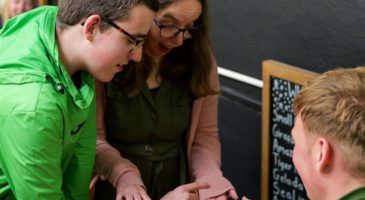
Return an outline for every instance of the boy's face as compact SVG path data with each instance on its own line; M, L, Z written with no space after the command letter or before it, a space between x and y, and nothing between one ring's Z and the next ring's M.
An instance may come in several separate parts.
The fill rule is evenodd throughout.
M134 48L135 44L131 37L141 40L145 38L149 31L152 23L153 22L154 12L144 5L138 5L130 10L128 19L121 22L113 21L122 31L117 28L112 26L102 32L99 31L92 40L91 42L89 58L87 60L87 71L97 79L102 82L106 82L111 80L115 74L123 70L123 66L128 64L130 60L137 62L141 61L142 53L142 46L139 47L132 52L130 51Z
M317 175L315 168L315 158L311 149L312 145L312 140L308 140L310 139L306 133L304 129L303 122L301 116L301 112L299 112L295 119L295 124L291 132L294 143L295 143L293 151L293 162L302 180L307 192L308 197L311 199L316 199L316 193L318 193L318 180L316 180Z

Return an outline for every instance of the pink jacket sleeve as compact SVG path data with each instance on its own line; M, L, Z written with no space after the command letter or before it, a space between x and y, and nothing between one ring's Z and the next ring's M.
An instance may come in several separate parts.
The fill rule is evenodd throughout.
M95 164L95 171L103 180L108 179L116 188L118 183L124 185L118 185L119 187L122 186L135 184L140 185L144 187L143 183L140 177L140 174L136 166L128 160L123 158L117 149L113 148L106 140L106 132L104 122L104 117L106 96L104 87L103 87L102 83L96 83L96 107L97 105L96 113L97 117L96 121L97 125L96 157Z
M211 95L197 99L193 104L192 123L189 131L188 140L188 159L190 174L194 181L207 181L212 186L208 189L202 190L199 191L200 199L205 199L217 196L223 194L233 188L232 184L224 177L220 169L221 161L221 156L220 143L218 133L217 115L218 103L218 95ZM213 62L214 66L211 75L212 86L217 90L219 89L219 84L217 70L217 66L215 62Z

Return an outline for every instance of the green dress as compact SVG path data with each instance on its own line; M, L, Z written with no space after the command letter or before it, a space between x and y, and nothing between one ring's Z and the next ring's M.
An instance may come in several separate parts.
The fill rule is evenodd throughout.
M343 197L339 199L342 200L365 200L365 186L360 188L359 188L355 190L354 190Z
M158 88L150 90L146 85L140 93L136 96L131 98L126 95L120 85L115 80L107 85L107 104L105 116L105 123L107 134L107 141L113 146L119 150L123 156L128 159L136 165L140 172L148 193L152 199L159 199L164 195L178 186L187 182L187 167L185 151L186 137L187 130L190 122L193 98L188 89L184 86L175 84L169 81L162 81Z

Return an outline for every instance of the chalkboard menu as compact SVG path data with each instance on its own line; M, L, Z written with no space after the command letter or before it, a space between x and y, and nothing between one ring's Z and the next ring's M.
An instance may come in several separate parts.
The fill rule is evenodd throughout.
M309 80L314 78L317 74L309 71L272 60L263 61L263 82L264 82L262 103L262 169L261 192L262 200L307 200L306 192L303 184L292 162L293 144L291 137L291 130L294 125L294 114L292 109L292 105L294 98L301 88L304 83Z

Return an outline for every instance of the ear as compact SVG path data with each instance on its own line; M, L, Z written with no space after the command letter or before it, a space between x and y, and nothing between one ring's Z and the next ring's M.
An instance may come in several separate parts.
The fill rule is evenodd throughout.
M330 168L330 164L333 159L333 148L332 146L326 138L323 137L317 138L314 145L316 146L313 149L313 153L315 157L316 165L316 169L317 169L319 173L327 173Z
M84 23L83 28L83 33L85 36L87 40L92 41L94 37L96 32L100 29L101 23L101 17L98 15L92 15L88 17Z

